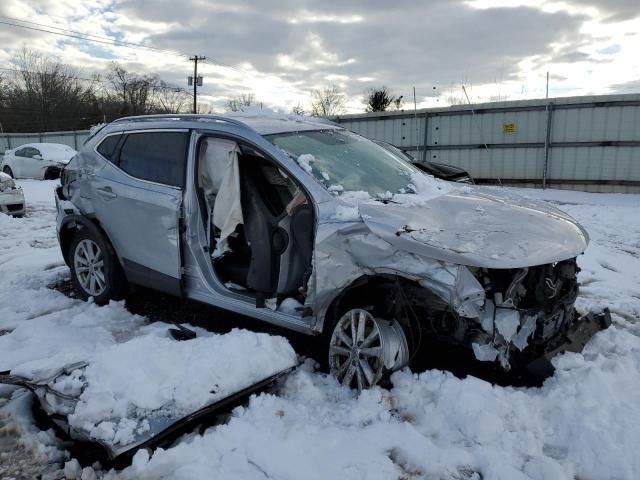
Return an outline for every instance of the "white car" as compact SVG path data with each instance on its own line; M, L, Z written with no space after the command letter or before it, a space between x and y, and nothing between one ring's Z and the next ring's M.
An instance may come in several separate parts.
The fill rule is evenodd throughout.
M25 201L23 192L21 188L17 187L13 179L7 174L0 172L0 213L3 213L17 217L23 216L25 212Z
M27 178L42 179L46 180L59 178L61 170L68 164L70 160L77 152L72 148L66 145L51 143L31 143L16 148L12 150L6 150L3 159L0 170L6 174L14 178Z

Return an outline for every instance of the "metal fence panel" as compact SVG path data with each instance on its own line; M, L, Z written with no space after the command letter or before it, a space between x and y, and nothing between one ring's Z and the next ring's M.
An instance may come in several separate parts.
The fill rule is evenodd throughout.
M462 167L482 182L495 183L506 181L529 186L549 185L558 188L582 189L591 191L640 192L640 94L593 96L492 103L421 110L414 112L388 112L342 116L332 119L347 128L370 138L384 140L408 151L418 160L446 163Z
M83 130L81 131L57 132L29 133L28 134L14 133L0 134L0 154L3 154L6 149L14 149L22 145L33 143L57 143L67 145L77 150L83 145L84 141L89 137L89 130Z

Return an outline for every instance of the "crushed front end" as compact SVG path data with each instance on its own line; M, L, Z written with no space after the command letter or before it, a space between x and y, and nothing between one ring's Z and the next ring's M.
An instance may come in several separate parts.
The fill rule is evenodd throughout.
M556 263L518 269L475 269L474 275L483 286L486 295L484 304L478 311L479 329L469 337L476 359L487 361L498 360L505 371L514 366L527 368L533 374L545 376L553 371L550 361L551 357L563 351L579 352L593 335L611 324L610 312L606 309L599 313L592 312L580 317L573 306L578 294L577 276L579 269L574 258Z
M518 269L496 269L458 266L448 269L453 279L447 279L448 288L443 288L433 277L403 286L403 295L414 313L431 336L443 342L465 346L472 349L476 359L485 362L496 362L505 371L525 369L535 376L546 377L554 371L550 358L564 351L580 352L595 333L608 327L612 323L608 309L580 316L574 306L578 293L577 276L579 269L574 258L555 263Z

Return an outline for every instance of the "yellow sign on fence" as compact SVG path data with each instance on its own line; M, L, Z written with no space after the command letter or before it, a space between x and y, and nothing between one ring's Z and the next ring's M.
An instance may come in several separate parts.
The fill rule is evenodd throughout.
M516 132L516 127L515 123L504 123L502 126L503 135L504 134L512 134Z

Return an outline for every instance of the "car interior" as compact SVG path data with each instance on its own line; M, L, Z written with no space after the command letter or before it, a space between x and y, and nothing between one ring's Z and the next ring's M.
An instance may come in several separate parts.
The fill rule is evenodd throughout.
M314 234L314 212L308 196L301 187L271 160L250 145L223 138L208 137L200 141L197 170L197 189L202 219L208 230L208 248L217 277L231 290L254 298L257 307L264 307L266 299L275 298L278 306L285 298L292 298L303 304L311 268Z

